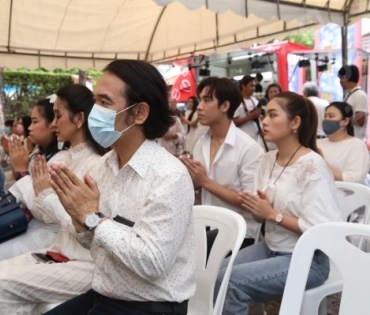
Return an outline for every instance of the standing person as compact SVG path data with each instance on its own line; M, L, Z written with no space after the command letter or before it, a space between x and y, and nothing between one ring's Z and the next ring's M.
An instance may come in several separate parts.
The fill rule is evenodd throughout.
M353 137L353 127L352 123L353 111L351 106L344 102L332 102L326 109L325 114L325 118L323 122L323 129L329 138L318 140L318 146L321 151L326 162L333 173L335 180L340 181L356 182L363 184L369 169L370 164L369 153L365 143L357 138Z
M353 120L354 130L354 136L362 140L366 140L366 131L368 110L367 101L367 95L358 84L360 76L359 70L356 65L346 65L341 68L338 72L338 76L340 80L340 83L344 90L344 97L343 101L347 103L352 106L354 114Z
M38 308L40 303L59 303L86 291L91 287L92 273L94 265L89 251L79 243L74 233L72 218L68 214L62 206L50 185L50 178L47 171L46 157L38 156L33 163L31 172L33 191L27 186L28 191L32 196L25 195L22 183L30 181L29 175L22 177L17 183L17 188L11 189L11 193L31 210L34 217L47 223L56 223L61 226L54 243L47 250L55 252L66 257L70 261L63 263L41 264L33 257L31 252L9 259L0 262L0 301L2 315L20 315L25 314L34 315L39 314ZM53 105L54 115L53 127L59 142L70 142L70 150L61 151L62 156L59 161L71 168L76 175L81 178L99 161L104 150L92 137L87 125L87 119L94 104L94 95L88 88L82 85L72 85L61 88L57 91L55 100ZM39 249L35 252L45 254L46 249Z
M242 215L246 221L248 226L246 238L243 247L253 243L259 226L249 213L243 210L239 198L239 192L244 190L252 192L255 174L259 161L263 154L262 148L249 136L236 127L232 120L235 111L240 103L240 93L237 86L230 79L211 77L203 80L198 86L197 91L199 97L198 114L201 124L209 126L209 130L196 144L193 154L194 160L184 157L180 157L188 169L196 188L202 188L202 204L228 208Z
M264 241L241 250L238 254L234 263L226 296L223 315L248 315L249 303L254 302L259 303L268 301L282 296L285 285L293 250L301 234L313 226L320 223L343 220L337 204L334 179L325 162L319 154L316 144L317 114L312 102L297 94L290 92L283 92L272 99L267 106L266 117L263 121L263 130L267 141L275 142L279 150L266 153L260 162L255 183L254 193L244 192L240 193L240 200L244 209L260 222L265 222L265 237ZM313 258L306 288L313 288L320 285L327 279L329 272L329 258L318 250ZM223 266L217 280L216 289L220 286L222 276L225 271Z
M258 102L256 98L253 97L253 93L255 92L256 85L255 78L249 75L245 75L240 81L240 85L242 98L242 102L235 112L234 117L234 122L236 126L246 133L253 139L259 143L259 131L258 124L261 122L259 121L260 111L257 107Z
M174 122L172 126L168 130L159 140L159 144L172 154L175 155L180 155L184 151L185 139L185 135L183 126L179 117L176 100L171 98L169 100L169 107L173 114Z
M318 116L318 120L317 137L319 139L325 138L326 136L325 132L323 131L323 127L322 123L324 119L324 115L326 107L329 105L329 102L324 99L318 97L319 92L318 89L317 85L313 82L306 82L303 86L303 94L306 98L310 99L316 108Z
M198 116L197 109L199 102L197 98L193 96L188 99L187 104L187 111L186 111L184 116L181 116L181 120L184 125L186 137L185 144L186 150L192 153L195 145L198 139L196 138L196 134L198 127L199 120Z
M195 293L195 255L192 210L194 199L193 187L189 173L179 160L158 145L154 140L163 136L174 121L168 105L166 84L157 69L148 63L134 60L115 60L106 67L96 86L95 93L96 103L89 117L89 127L95 139L104 147L112 146L112 151L104 156L90 176L85 176L83 182L77 179L67 168L57 165L52 166L51 176L54 188L72 219L81 241L90 248L95 262L92 290L61 305L46 314L133 314L187 314L187 301Z

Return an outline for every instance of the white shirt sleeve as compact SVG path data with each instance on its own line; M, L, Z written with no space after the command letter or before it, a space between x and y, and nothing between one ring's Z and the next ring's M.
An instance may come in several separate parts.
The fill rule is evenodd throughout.
M252 193L254 192L255 180L257 176L257 170L261 159L264 153L262 147L256 143L253 143L248 149L241 157L239 172L239 176L241 184L242 191L246 191Z
M322 160L323 165L317 165L318 169L306 179L305 187L302 196L302 206L303 208L298 220L299 227L302 232L304 232L315 225L322 223L328 222L343 221L342 215L338 207L336 196L336 192L331 173Z
M192 219L192 207L194 200L193 187L189 176L185 173L174 172L164 181L153 183L152 190L146 201L144 208L140 210L142 214L140 218L133 227L127 226L108 219L103 222L96 228L92 246L96 245L104 249L108 255L112 255L135 274L149 281L156 280L168 272L177 256L187 230ZM183 198L187 196L190 198Z
M357 92L353 92L350 102L353 107L353 109L354 113L359 112L367 112L367 97L365 93L361 90Z
M365 143L361 141L356 141L356 145L351 145L351 154L348 155L343 168L342 173L343 181L351 182L364 183L365 178L369 171L370 162L369 153Z
M234 118L236 118L241 117L245 115L245 113L242 103L236 110L234 114Z

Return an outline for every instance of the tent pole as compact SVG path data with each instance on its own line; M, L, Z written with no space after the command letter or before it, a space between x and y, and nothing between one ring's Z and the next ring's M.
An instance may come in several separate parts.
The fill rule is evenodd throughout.
M343 20L343 26L341 27L342 47L342 64L343 66L348 64L348 34L349 16L350 10L353 3L353 0L346 0L344 5Z
M4 114L3 110L5 103L4 95L6 95L2 92L4 92L4 68L2 67L0 67L0 127L3 128L4 126Z
M10 52L10 48L11 34L12 19L13 11L13 0L11 0L10 3L9 21L8 28L8 42L7 40L8 45L7 46L8 52Z

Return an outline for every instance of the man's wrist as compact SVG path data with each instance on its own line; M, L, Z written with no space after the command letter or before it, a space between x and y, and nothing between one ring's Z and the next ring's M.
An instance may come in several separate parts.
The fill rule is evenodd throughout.
M26 170L22 171L16 171L14 174L15 180L19 180L19 179L28 175L30 175L28 171Z

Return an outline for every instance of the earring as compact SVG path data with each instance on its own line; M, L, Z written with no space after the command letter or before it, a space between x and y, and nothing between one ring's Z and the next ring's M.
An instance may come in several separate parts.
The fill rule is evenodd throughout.
M294 128L292 129L293 133L297 133L297 128Z

